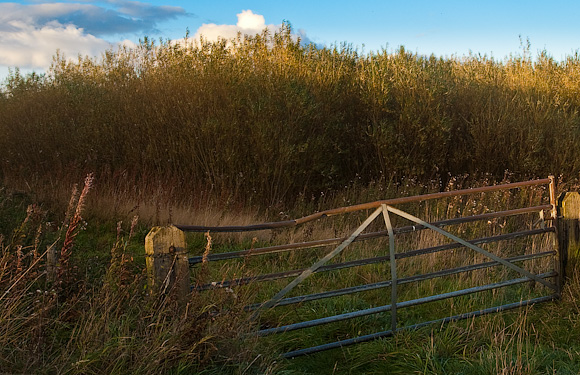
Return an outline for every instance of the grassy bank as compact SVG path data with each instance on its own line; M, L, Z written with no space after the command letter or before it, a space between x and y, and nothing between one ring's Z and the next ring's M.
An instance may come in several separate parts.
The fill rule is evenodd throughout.
M257 328L242 306L271 297L284 283L252 283L244 287L192 293L185 308L171 300L150 295L145 279L143 241L149 227L136 221L119 224L90 215L91 191L82 195L80 185L67 212L47 212L43 205L35 205L27 195L4 188L0 194L1 242L0 277L1 369L16 373L192 373L280 374L356 373L497 374L577 373L580 369L579 273L573 272L560 301L446 325L399 333L394 337L290 360L280 359L278 354L291 350L381 330L389 326L389 314L381 314L294 332L254 339L249 333ZM298 242L311 239L347 235L365 217L354 215L322 221L296 229L261 234L231 235L211 234L211 245L203 234L189 236L190 254L214 253L261 246L270 243ZM544 189L531 188L501 193L406 206L406 210L431 220L536 204L547 198ZM280 308L264 313L258 322L262 328L388 304L388 289L379 290ZM542 286L526 284L399 311L399 323L404 325L546 293ZM259 260L249 257L236 264L211 264L193 268L192 283L197 284L309 265L327 250L320 248ZM499 267L400 287L400 298L406 300L515 276ZM387 263L318 274L296 292L302 294L382 280L389 277ZM400 277L483 261L472 252L459 251L432 254L397 263ZM531 215L447 228L467 239L527 228L537 221L537 215ZM532 238L487 245L486 249L505 256L528 252L541 252L552 247L551 233ZM385 238L353 245L336 262L380 255L387 251ZM426 231L398 237L399 250L444 244L445 240ZM47 279L46 250L57 248L62 260L55 279ZM367 196L396 194L396 187L374 185L358 192ZM540 273L551 267L550 260L526 262L525 267ZM325 198L331 207L353 198L347 195ZM226 220L227 212L215 220ZM408 186L409 191L423 188ZM395 225L405 224L393 218ZM307 210L311 202L300 208Z
M250 339L241 344L241 335L249 329L239 302L225 294L201 295L192 296L185 307L170 299L152 295L145 278L143 241L147 230L135 219L129 223L112 223L91 217L87 222L83 216L89 187L72 195L68 213L49 212L25 195L2 188L0 194L0 215L3 219L0 229L0 368L3 373L69 374L192 373L208 370L212 373L236 372L253 364L257 367L266 368L253 351L254 345ZM47 255L55 249L59 259L53 272Z

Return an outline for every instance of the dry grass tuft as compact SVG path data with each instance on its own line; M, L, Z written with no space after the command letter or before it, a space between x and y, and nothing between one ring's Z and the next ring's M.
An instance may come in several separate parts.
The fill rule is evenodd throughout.
M25 219L14 231L11 240L0 240L0 369L10 373L69 373L73 374L197 372L208 368L218 372L227 371L236 372L235 368L266 368L262 360L257 360L250 340L241 345L242 337L250 328L243 306L245 297L226 293L212 295L192 294L184 307L170 298L152 296L148 291L144 267L133 257L132 249L139 220L135 216L126 232L119 221L110 252L110 259L101 280L88 279L75 270L79 258L74 254L87 250L77 236L93 179L89 174L80 194L73 194L70 219L51 235L42 233L40 229L46 227L46 214L38 206L30 205ZM47 253L56 248L61 248L57 272L52 280L47 277ZM39 249L48 242L48 248L42 254ZM64 238L57 237L64 232Z

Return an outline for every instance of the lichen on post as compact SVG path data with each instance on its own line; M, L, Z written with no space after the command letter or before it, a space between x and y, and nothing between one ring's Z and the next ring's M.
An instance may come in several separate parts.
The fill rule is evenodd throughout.
M580 261L580 194L577 192L567 192L561 194L558 199L558 214L557 227L559 243L560 259L560 270L563 279L567 276L571 276L574 269Z
M146 258L149 286L154 293L175 293L180 300L186 298L190 290L189 264L188 259L184 232L173 226L168 226L164 227L153 227L146 237L145 242Z

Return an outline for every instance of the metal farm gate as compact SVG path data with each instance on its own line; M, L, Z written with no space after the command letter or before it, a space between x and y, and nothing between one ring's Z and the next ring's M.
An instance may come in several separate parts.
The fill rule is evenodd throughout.
M390 324L382 331L287 352L284 357L289 358L390 336L398 331L461 320L551 300L559 298L566 256L561 240L559 247L556 235L557 206L554 177L545 179L384 200L319 212L300 219L246 226L213 227L182 225L153 229L146 240L151 283L166 287L177 280L176 288L188 293L192 289L209 292L216 288L231 288L243 285L293 278L272 297L264 301L246 306L258 320L263 312L278 307L375 290L390 288L390 303L383 305L258 330L256 334L263 337L385 312L390 312ZM326 217L367 210L373 210L364 222L348 237L325 239L189 257L186 253L183 232L246 232L294 227ZM406 203L510 190L531 186L544 186L550 201L544 204L429 222L394 207ZM332 250L320 257L310 267L223 280L192 286L188 267L196 267L203 263L262 256L269 254L294 252L299 249L319 248L332 245ZM409 307L524 283L546 286L544 295L522 298L517 301L409 325L398 325L398 311ZM487 284L408 300L401 300L398 290L402 285L496 267L501 265L515 277ZM390 269L390 278L381 281L289 297L289 293L314 274L373 264L388 264ZM486 261L436 271L399 277L397 263L402 259L454 250L468 248ZM531 213L540 215L536 227L468 240L459 237L442 228L464 223L472 223L516 216ZM503 258L481 246L507 240L524 238L553 232L553 249L534 253L522 249L521 253ZM360 259L329 263L353 243L388 237L388 254ZM397 248L396 236L430 229L450 239L451 243L404 251ZM527 261L547 258L552 267L539 273L533 273L526 268ZM380 220L385 229L363 234L370 224ZM404 218L410 225L393 227L393 217Z

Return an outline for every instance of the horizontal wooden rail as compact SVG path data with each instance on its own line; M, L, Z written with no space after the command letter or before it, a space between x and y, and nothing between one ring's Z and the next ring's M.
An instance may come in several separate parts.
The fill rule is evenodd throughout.
M300 243L273 246L261 248L243 250L232 252L212 254L206 257L207 261L220 261L258 255L275 253L293 250L333 245L343 242L347 237L336 238L304 242ZM430 224L440 227L489 219L493 218L504 217L542 211L546 210L550 210L552 206L548 204L530 207L494 212L471 216L437 221ZM353 242L356 242L384 237L388 235L387 230L360 234ZM423 225L410 225L403 227L393 229L395 235L426 229ZM189 257L190 267L203 261L203 256Z
M541 185L550 183L550 178L529 181L474 188L443 192L434 193L422 195L390 199L350 206L327 210L312 214L298 219L243 226L204 226L182 225L174 225L179 229L186 232L239 232L275 229L294 226L322 218L341 214L370 209L375 209L383 205L393 205L430 200L441 198L495 191L531 186Z

